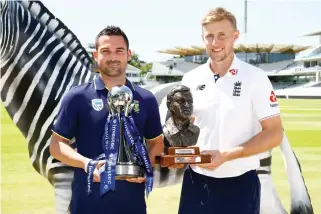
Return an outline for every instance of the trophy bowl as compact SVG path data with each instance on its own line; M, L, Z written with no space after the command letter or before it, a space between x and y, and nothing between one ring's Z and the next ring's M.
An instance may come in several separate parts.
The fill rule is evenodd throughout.
M121 86L116 86L112 87L108 94L108 101L115 110L119 108L120 108L120 111L124 111L124 107L125 108L131 104L133 100L133 94L131 90L127 86L123 85Z

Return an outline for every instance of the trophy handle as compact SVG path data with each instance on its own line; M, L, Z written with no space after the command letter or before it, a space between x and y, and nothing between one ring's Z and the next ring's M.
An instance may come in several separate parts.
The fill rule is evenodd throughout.
M107 102L107 108L109 112L109 115L110 113L113 117L115 115L115 111L114 110L109 102Z
M134 106L134 103L133 103L129 105L127 103L125 111L125 116L128 117L128 114L131 113L132 110Z

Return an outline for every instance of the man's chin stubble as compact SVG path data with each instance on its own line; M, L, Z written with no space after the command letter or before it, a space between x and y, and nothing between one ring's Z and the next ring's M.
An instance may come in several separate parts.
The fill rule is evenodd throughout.
M121 75L123 73L120 71L105 71L103 72L106 76L113 77L117 77Z

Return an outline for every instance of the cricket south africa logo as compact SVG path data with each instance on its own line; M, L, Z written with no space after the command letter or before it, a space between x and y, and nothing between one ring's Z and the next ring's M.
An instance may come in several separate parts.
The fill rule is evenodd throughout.
M101 99L92 99L91 104L92 102L92 106L94 110L99 111L103 109L103 100Z

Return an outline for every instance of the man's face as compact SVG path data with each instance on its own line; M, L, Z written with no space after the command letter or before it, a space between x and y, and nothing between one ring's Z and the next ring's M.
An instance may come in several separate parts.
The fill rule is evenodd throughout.
M229 56L234 53L234 44L239 35L239 31L235 29L231 23L227 20L224 20L220 21L214 22L204 25L202 28L203 31L202 38L205 44L207 52L210 58L215 62L220 62L227 58Z
M96 62L97 60L98 67L102 74L111 77L116 77L121 75L126 72L127 64L131 57L131 51L126 49L127 47L124 38L121 36L102 36L98 38L98 43L97 50L93 52Z
M191 94L188 92L176 92L172 98L172 103L171 105L173 114L182 119L188 119L191 117L193 110L193 100Z

